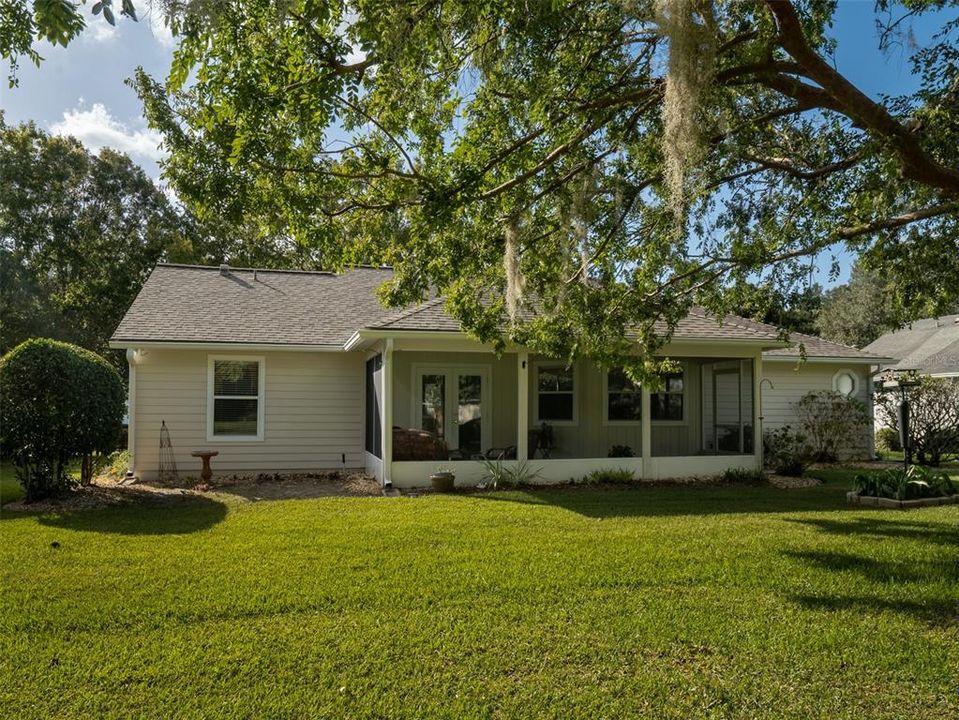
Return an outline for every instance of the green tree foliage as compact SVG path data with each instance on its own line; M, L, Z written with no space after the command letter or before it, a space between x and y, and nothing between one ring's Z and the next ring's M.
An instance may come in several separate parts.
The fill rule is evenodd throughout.
M0 0L0 57L8 61L10 66L9 83L12 88L17 84L16 73L20 56L24 56L38 66L43 59L35 47L35 42L42 40L65 47L84 30L86 22L81 4L64 0ZM116 25L113 0L98 0L91 5L90 14L102 16L102 20L112 25ZM119 14L137 21L137 14L132 0L121 0Z
M170 202L169 198L125 155L106 149L93 156L72 138L51 137L31 124L0 128L0 353L31 337L49 337L71 342L110 357L118 367L126 367L121 353L108 350L107 341L157 261L301 268L315 268L319 258L290 239L278 236L264 238L249 227L221 222L202 223Z
M104 358L74 345L46 339L33 339L20 344L0 359L0 443L5 457L12 458L28 501L46 497L69 487L68 466L72 460L97 452L106 453L115 449L125 405L125 392L119 374Z
M832 341L861 348L899 325L898 316L894 310L892 300L894 292L887 280L857 265L853 268L849 282L832 289L827 295L822 305L819 316L819 327L821 336Z
M807 279L809 258L842 247L884 269L908 305L959 290L940 281L929 283L903 259L955 255L959 231L959 106L956 101L959 21L945 19L933 43L910 50L917 92L873 101L836 69L829 30L836 6L831 0L711 2L707 0L419 2L304 0L235 0L204 14L186 6L177 23L181 42L165 85L139 73L135 82L153 126L162 130L171 153L165 171L179 194L204 216L257 219L257 225L301 239L338 263L384 260L398 271L386 298L395 304L417 300L437 288L467 329L482 340L523 340L539 351L623 361L630 349L623 331L632 327L647 348L666 341L655 320L674 324L695 301L718 311L737 309L732 288L747 281L788 294ZM911 0L902 6L879 0L875 13L886 29L879 41L888 45L913 16L956 3ZM507 313L506 297L518 301L516 314Z

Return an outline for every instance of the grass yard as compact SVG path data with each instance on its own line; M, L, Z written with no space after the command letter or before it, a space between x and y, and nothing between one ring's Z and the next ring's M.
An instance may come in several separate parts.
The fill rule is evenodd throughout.
M814 718L953 718L959 716L959 639L956 622L959 593L959 506L898 511L849 508L843 501L850 474L831 470L824 486L787 491L761 487L586 489L409 498L342 498L257 502L212 495L166 506L113 508L61 516L2 515L0 551L0 706L7 717L489 717Z

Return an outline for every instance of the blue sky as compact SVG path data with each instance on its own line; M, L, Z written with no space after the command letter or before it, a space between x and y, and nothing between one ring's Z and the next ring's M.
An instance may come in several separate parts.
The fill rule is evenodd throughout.
M116 28L112 28L100 17L89 16L84 34L66 49L42 43L36 47L45 60L38 69L24 59L19 66L19 88L9 89L6 85L7 66L1 67L0 104L8 124L32 120L48 131L74 135L94 151L106 145L126 152L152 176L159 181L159 136L146 127L140 104L133 90L123 83L140 64L154 77L165 77L175 41L159 19L151 16L144 3L137 2L141 22L118 17ZM913 90L907 52L900 47L881 54L874 24L873 0L840 0L832 34L838 41L836 66L864 91L875 98L881 93L895 95ZM929 16L913 21L909 26L922 44L943 22L943 17ZM832 258L824 257L819 260L818 280L832 285L825 273ZM842 271L837 281L847 278L852 259L840 256ZM948 17L955 17L959 10L951 9Z

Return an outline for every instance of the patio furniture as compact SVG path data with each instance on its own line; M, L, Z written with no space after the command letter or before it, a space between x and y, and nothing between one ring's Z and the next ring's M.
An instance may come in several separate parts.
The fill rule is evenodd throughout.
M434 434L422 429L393 427L393 461L416 461L439 460L447 459L450 455L445 441Z
M220 451L210 450L197 450L192 452L191 451L191 456L201 458L202 462L201 477L203 480L208 482L212 477L212 469L210 463L210 459L218 455Z

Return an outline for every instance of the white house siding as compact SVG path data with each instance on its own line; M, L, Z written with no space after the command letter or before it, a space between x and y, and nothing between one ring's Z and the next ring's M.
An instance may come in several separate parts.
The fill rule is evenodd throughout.
M850 372L856 379L856 388L853 397L866 405L868 416L872 418L872 402L869 383L869 366L864 364L825 363L811 360L799 365L795 359L784 361L774 361L767 358L763 364L762 403L763 430L771 430L787 425L798 427L799 422L795 407L797 402L809 392L828 391L833 389L833 378L840 371ZM873 426L871 422L859 439L849 450L849 457L867 457L872 453Z
M364 355L356 353L318 352L239 352L231 354L264 356L266 362L264 436L262 441L220 441L207 439L207 376L209 355L225 356L232 353L220 351L150 349L140 353L136 368L135 475L148 480L158 476L160 425L164 420L169 431L180 476L199 475L200 461L189 454L196 449L212 449L220 451L211 463L216 474L306 471L364 467Z

